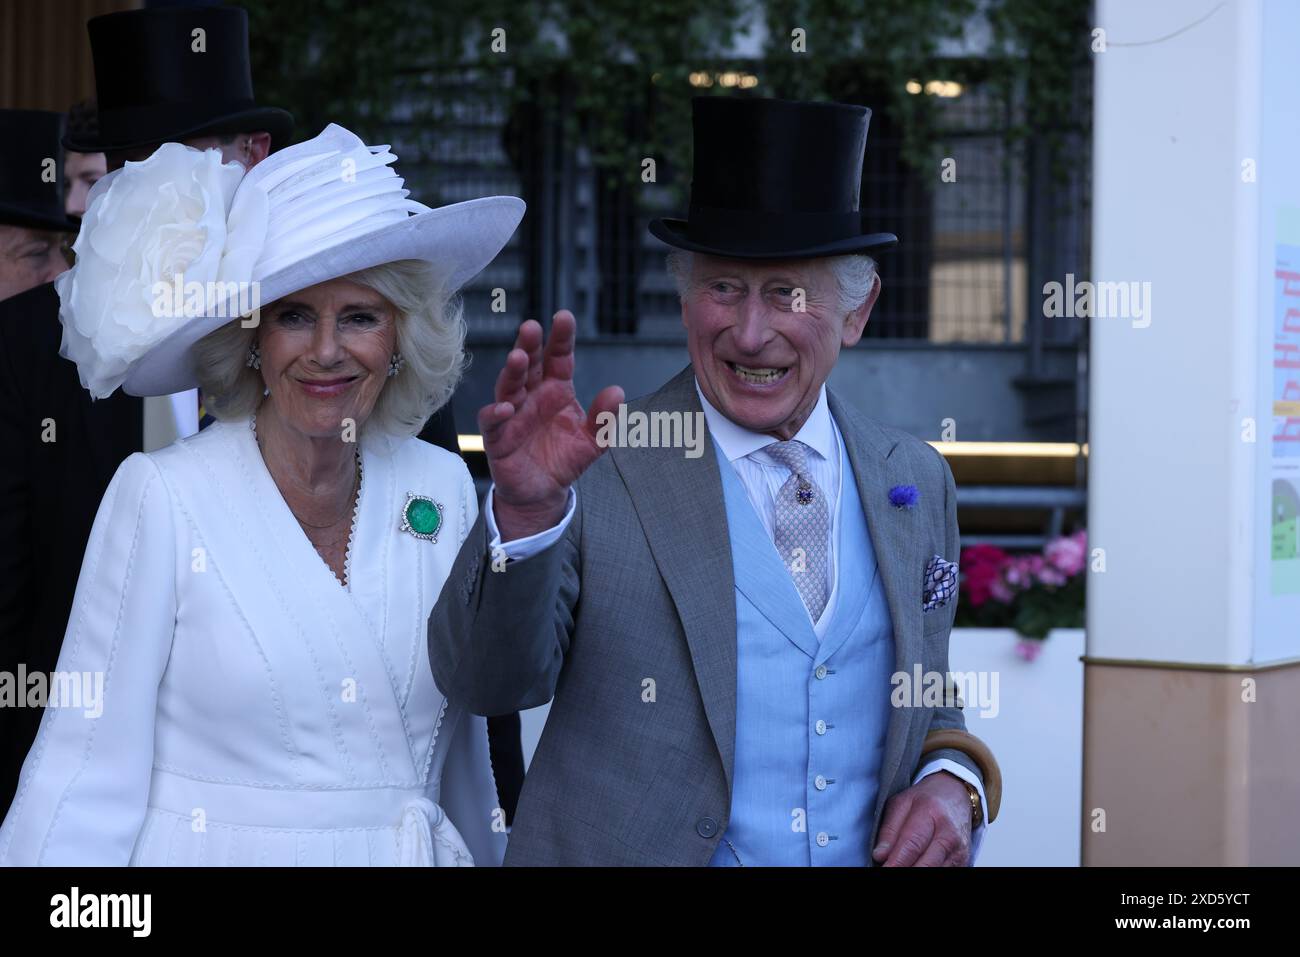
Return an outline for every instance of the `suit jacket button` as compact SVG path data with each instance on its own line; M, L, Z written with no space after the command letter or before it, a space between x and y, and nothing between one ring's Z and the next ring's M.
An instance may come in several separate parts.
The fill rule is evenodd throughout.
M718 825L716 821L709 817L703 817L697 823L696 828L697 832L701 837L708 838L715 836L718 830Z

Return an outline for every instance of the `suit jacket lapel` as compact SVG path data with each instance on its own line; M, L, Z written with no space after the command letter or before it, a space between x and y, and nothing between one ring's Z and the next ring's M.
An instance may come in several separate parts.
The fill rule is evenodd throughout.
M720 474L709 436L705 430L703 455L689 459L682 448L613 448L610 455L628 490L657 566L676 607L688 643L705 710L730 788L733 774L736 708L736 624L733 567ZM694 384L693 370L689 366L659 391L636 406L643 411L679 412L704 419Z
M894 640L896 671L911 675L913 663L922 661L921 591L924 563L919 536L915 534L915 514L889 504L888 491L898 484L915 484L904 463L890 457L896 444L876 425L828 393L829 406L843 434L874 547L890 613ZM917 714L915 708L891 708L876 811L878 821L891 784L899 768Z

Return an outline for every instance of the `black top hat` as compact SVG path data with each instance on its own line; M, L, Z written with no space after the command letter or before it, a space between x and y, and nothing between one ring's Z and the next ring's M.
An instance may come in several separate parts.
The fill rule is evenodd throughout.
M869 231L858 206L862 169L871 110L858 106L755 98L697 97L692 101L694 155L688 219L654 219L648 227L654 236L677 248L733 258L812 258L881 250L897 244L896 235Z
M81 153L127 149L200 136L264 130L271 134L273 144L285 146L292 129L293 117L282 109L257 107L254 101L249 58L247 13L238 7L169 7L123 11L91 18L87 24L94 62L99 131L95 136L66 135L64 147Z
M79 223L66 215L62 183L63 165L60 137L63 129L63 117L61 113L29 110L0 110L0 191L0 224L31 228L76 232Z

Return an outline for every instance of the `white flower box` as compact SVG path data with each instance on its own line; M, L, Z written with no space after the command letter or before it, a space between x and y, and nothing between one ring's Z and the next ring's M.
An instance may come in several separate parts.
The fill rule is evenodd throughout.
M989 745L1002 769L1004 793L998 818L987 829L976 866L1079 866L1082 812L1083 653L1085 649L1083 629L1053 629L1034 661L1026 661L1016 650L1021 639L1013 629L956 628L951 632L949 671L981 674L990 691L992 675L997 675L997 694L984 716L978 702L966 700L965 716L968 730Z

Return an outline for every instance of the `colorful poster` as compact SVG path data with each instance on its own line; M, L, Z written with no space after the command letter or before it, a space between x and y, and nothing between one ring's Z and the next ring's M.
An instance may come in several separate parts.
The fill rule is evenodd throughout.
M1273 401L1272 405L1273 427L1273 455L1275 459L1300 458L1300 246L1280 244L1276 245L1276 258L1274 290L1273 355Z
M1275 478L1272 485L1271 511L1271 590L1273 595L1300 594L1300 483L1292 479Z
M1278 211L1279 235L1275 250L1271 335L1272 357L1272 398L1271 485L1269 521L1270 594L1274 596L1300 595L1300 247L1297 233L1300 217L1295 210L1286 207Z

